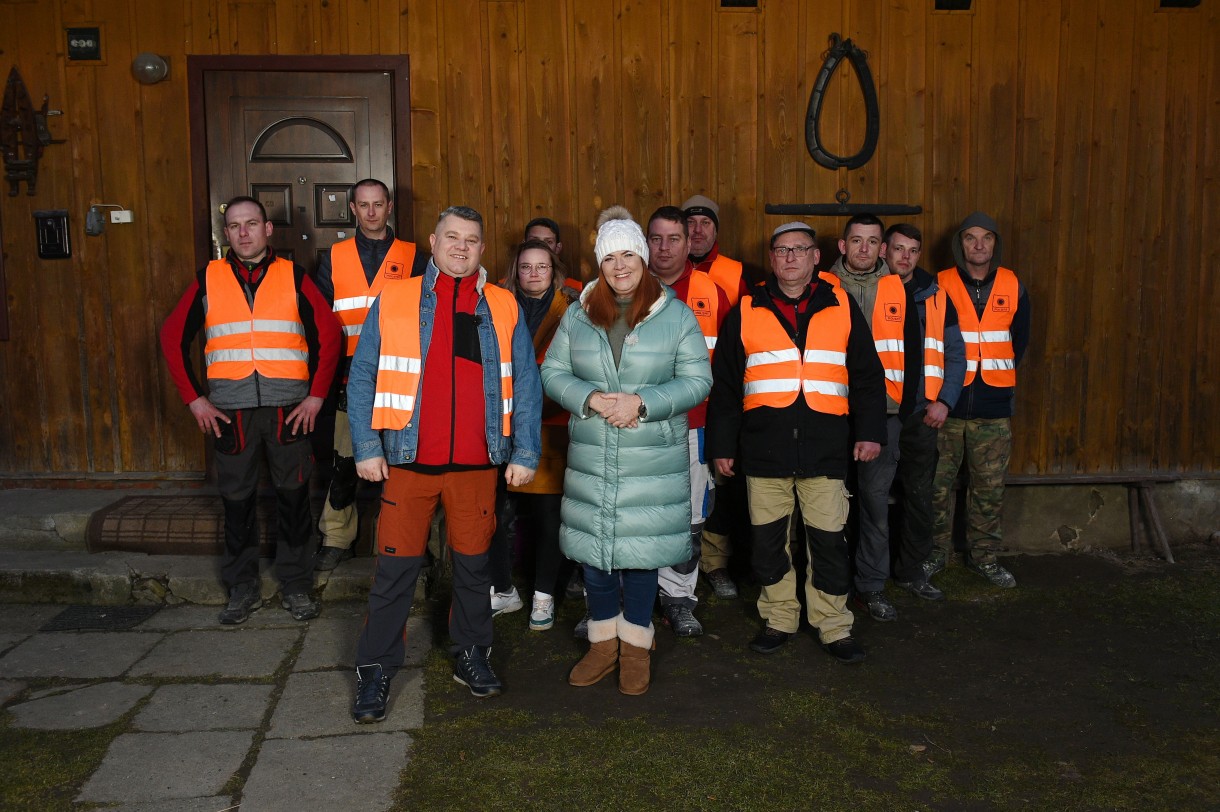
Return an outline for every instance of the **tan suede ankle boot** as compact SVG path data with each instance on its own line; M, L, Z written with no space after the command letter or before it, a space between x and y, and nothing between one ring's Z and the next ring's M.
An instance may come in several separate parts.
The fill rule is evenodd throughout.
M620 640L619 659L620 672L619 677L619 688L621 693L628 695L641 695L647 691L650 683L650 649L635 646Z
M589 638L591 645L589 651L573 668L569 676L569 684L578 687L588 687L598 682L615 669L619 658L619 641L617 635L618 617L604 620L591 620L589 624Z

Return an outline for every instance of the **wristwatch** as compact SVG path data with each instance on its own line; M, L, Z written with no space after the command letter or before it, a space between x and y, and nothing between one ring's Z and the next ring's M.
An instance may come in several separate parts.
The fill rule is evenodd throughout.
M647 415L647 408L641 397L641 403L638 410L638 417L642 420L646 419Z

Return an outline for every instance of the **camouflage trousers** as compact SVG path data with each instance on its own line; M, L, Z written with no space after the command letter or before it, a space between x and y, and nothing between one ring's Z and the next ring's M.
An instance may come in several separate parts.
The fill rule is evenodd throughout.
M938 458L933 487L934 543L938 549L947 555L952 555L953 507L956 495L955 480L964 460L967 468L966 517L966 537L969 556L976 563L995 562L996 552L1002 548L1001 512L1004 490L1004 481L1011 453L1012 441L1009 418L985 419L967 419L949 418L938 433Z

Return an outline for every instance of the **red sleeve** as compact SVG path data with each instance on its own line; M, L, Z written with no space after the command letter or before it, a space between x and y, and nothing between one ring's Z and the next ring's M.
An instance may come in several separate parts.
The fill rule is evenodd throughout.
M171 378L183 402L189 404L205 394L193 370L190 355L191 346L203 322L202 290L196 278L188 288L163 324L160 333L160 342Z
M739 282L739 288L737 297L739 302L743 296L748 295L749 287L743 267L743 272Z
M311 307L318 338L318 361L310 391L311 396L326 398L330 390L342 351L343 343L342 329L329 304L315 283L305 275L301 281L301 292Z

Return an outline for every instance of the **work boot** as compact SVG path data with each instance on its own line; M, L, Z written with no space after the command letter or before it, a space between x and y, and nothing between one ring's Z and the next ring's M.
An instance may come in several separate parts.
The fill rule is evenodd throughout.
M618 619L619 641L619 691L626 695L640 695L648 691L650 680L650 653L655 646L654 639L654 628L650 623L648 627L638 626L627 621L620 615Z
M589 627L590 648L583 658L574 666L569 676L569 684L578 687L586 687L595 684L615 669L619 658L619 641L617 635L619 616L605 620L590 620Z
M717 568L705 574L706 579L713 589L713 591L717 598L727 600L736 599L738 596L737 588L726 568Z
M245 622L253 612L262 606L262 602L259 583L244 582L233 587L227 606L218 614L218 622L224 625L236 625Z
M353 558L354 554L351 548L347 548L328 546L323 546L315 560L315 570L320 571L332 571L341 563L349 559Z
M453 680L468 687L473 695L478 698L489 698L502 694L502 684L490 666L489 659L491 650L489 646L472 645L458 652L454 659Z
M381 664L368 664L356 666L357 680L357 689L352 708L353 720L358 723L380 722L385 719L390 678L385 675Z
M675 635L681 637L692 637L701 636L704 631L702 625L694 615L690 607L680 604L663 604L662 611L664 621L671 626Z
M854 601L857 605L866 610L873 619L879 622L889 622L897 620L898 614L896 609L883 591L856 591L854 595Z
M967 569L980 575L994 586L1002 588L1014 588L1016 584L1015 578L1007 569L995 562L976 563L968 558L966 564Z

